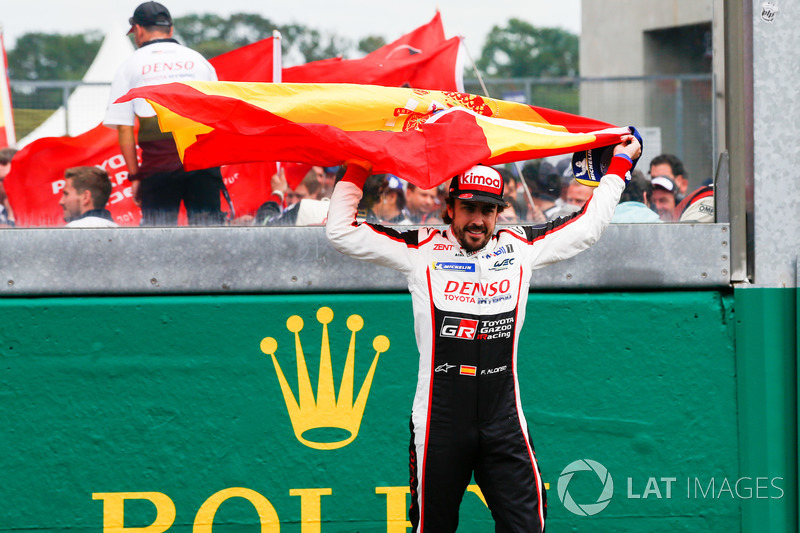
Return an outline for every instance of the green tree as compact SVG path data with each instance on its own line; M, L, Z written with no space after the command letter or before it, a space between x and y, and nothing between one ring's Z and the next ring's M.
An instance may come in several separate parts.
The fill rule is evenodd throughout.
M579 39L577 35L558 28L538 28L520 19L512 18L505 27L493 27L483 48L480 58L477 63L478 68L488 76L505 78L574 76L578 71L578 61Z
M16 80L81 80L99 50L103 37L98 31L87 34L77 34L71 35L36 33L27 33L18 38L14 48L7 52L9 77Z
M358 44L358 50L364 54L368 54L386 45L386 40L380 36L376 36L372 35L361 39Z
M174 19L175 32L182 43L196 50L209 59L218 55L272 36L275 29L281 32L283 52L290 55L295 54L304 62L308 62L340 55L345 56L352 48L352 42L337 35L327 35L299 24L279 25L257 14L238 13L226 18L211 14L194 14Z

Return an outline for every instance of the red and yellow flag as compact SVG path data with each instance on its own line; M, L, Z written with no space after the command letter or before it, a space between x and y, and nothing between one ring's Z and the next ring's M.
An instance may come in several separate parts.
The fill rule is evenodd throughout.
M260 161L292 161L332 167L353 158L371 161L376 173L392 173L423 188L430 188L477 163L492 165L573 152L617 143L629 130L592 119L528 105L462 93L346 84L274 84L219 82L183 82L133 89L118 101L146 98L157 111L162 130L172 132L186 169L194 169L233 163Z

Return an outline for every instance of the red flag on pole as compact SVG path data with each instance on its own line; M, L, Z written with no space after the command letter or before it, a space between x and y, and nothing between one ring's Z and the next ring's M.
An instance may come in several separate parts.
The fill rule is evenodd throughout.
M270 82L354 83L386 86L424 88L451 91L463 91L463 71L460 38L445 39L441 16L438 11L430 21L362 58L355 60L336 58L321 60L282 70L282 79L275 75L278 70L280 39L278 35L218 56L210 61L217 71L219 80ZM271 191L269 180L277 168L270 163L244 163L223 166L223 176L238 214L252 213L267 199Z
M138 226L141 216L140 208L133 203L130 184L127 180L128 171L118 145L117 131L98 124L94 129L75 137L52 137L39 139L27 145L15 155L11 171L4 182L9 199L14 208L17 226L60 226L64 224L63 211L59 203L65 182L64 173L66 169L77 166L99 166L108 172L113 188L107 207L118 224L126 226Z
M216 71L218 79L222 81L248 81L273 82L273 58L274 38L270 37L217 56L209 60Z
M282 81L296 83L352 83L393 87L405 87L463 92L463 63L459 38L445 39L440 15L438 11L431 21L360 59L346 60L338 58L322 60L284 69Z

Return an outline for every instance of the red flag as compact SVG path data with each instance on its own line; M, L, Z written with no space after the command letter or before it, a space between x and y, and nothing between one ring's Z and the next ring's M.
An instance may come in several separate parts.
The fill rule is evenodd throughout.
M94 129L75 137L51 137L39 139L27 145L15 155L11 171L4 181L9 200L14 209L17 226L60 226L64 224L63 211L59 203L65 182L64 173L66 169L77 166L99 166L108 172L113 188L107 207L118 224L126 226L137 226L141 218L141 209L133 203L130 184L127 180L128 173L126 164L118 146L117 131L99 124Z
M446 90L463 90L463 69L460 59L460 40L455 38L445 41L441 17L438 11L429 22L358 60L326 59L282 70L282 81L334 83L354 83L398 87L402 86ZM228 165L222 168L224 179L237 214L253 213L271 194L270 179L276 170L274 164L252 162ZM236 81L273 82L273 38L268 38L210 59L220 80ZM290 187L294 188L293 178L291 171L288 177Z
M398 55L407 55L427 52L445 41L444 32L440 13L437 11L433 19L428 23L402 36L396 40L370 53L366 57L376 61L395 57Z
M13 118L12 106L8 73L8 66L6 53L4 45L2 29L0 32L0 148L15 145L16 139Z
M460 39L456 37L445 41L440 15L438 11L431 21L360 59L353 60L329 59L313 62L283 70L283 82L306 83L353 83L394 87L405 87L452 91L463 91L463 67L460 55Z
M392 173L423 188L430 188L477 163L492 165L569 153L618 143L630 130L588 118L533 106L462 93L346 84L271 84L216 82L183 82L133 89L119 101L144 97L155 106L162 129L172 132L186 168L202 168L216 164L282 159L332 167L352 158L365 159L373 163L375 173Z
M283 81L297 83L353 83L391 87L407 87L451 91L463 91L462 66L459 55L460 47L460 38L454 37L419 53L411 53L408 49L396 48L399 52L386 59L374 59L369 56L355 60L324 60L286 69L283 73Z
M272 162L255 162L249 163L226 165L221 168L224 182L237 215L252 214L267 200L271 192L270 179L276 171L276 164ZM274 70L275 38L271 37L220 55L208 61L215 67L218 80L272 82Z
M216 70L217 76L220 81L242 81L273 82L273 38L270 37L249 45L241 47L208 60Z

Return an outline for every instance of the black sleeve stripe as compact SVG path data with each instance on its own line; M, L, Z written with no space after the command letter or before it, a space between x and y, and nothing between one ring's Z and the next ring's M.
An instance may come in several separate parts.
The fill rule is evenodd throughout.
M376 224L365 223L363 224L377 233L398 242L403 242L409 247L418 247L419 244L418 239L419 230L415 230L403 232L399 232L392 228L391 228Z
M500 232L506 232L518 239L525 241L529 244L533 244L536 241L569 225L579 219L584 213L592 198L578 211L566 217L560 217L543 224L531 226L521 226L525 233L525 239L518 234L512 231L506 230L500 230Z

